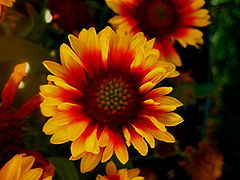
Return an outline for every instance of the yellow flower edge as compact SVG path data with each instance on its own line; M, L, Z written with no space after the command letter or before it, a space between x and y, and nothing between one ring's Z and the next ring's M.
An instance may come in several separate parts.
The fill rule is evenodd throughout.
M43 170L42 168L32 168L33 164L34 164L35 158L32 156L27 156L24 154L17 154L2 167L0 171L0 180L40 180L41 176L42 176ZM42 179L43 180L51 180L52 178L53 177L49 176Z

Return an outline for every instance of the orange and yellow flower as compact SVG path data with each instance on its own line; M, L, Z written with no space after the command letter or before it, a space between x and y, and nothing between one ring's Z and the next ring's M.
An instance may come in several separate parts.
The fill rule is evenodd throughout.
M113 27L125 30L126 31L135 34L138 32L143 32L149 39L156 38L156 43L155 41L154 47L159 49L163 56L166 61L172 62L178 66L181 66L181 61L179 56L173 46L174 40L177 40L184 48L189 44L198 47L198 45L203 43L202 32L193 27L202 27L206 26L210 24L209 19L208 10L200 8L205 4L205 0L105 0L108 6L118 15L114 17L109 20Z
M23 149L23 144L22 140L24 136L22 130L22 121L20 120L31 114L31 112L38 108L42 100L42 98L37 94L31 98L18 109L11 108L11 104L12 104L15 98L16 93L20 84L22 80L26 75L26 72L28 65L27 63L23 63L15 66L13 73L10 76L1 93L0 106L0 143L1 141L0 150L0 166L6 162L12 155L18 152Z
M108 174L104 176L100 175L97 176L96 180L144 180L144 177L138 176L140 172L140 170L136 168L134 169L126 170L128 169L123 169L117 170L116 166L115 165L111 160L106 166L106 174Z
M45 178L43 169L40 167L32 168L34 165L35 158L32 156L27 156L24 154L17 154L3 166L0 170L0 180L51 180L53 176L48 176L46 177Z
M154 40L147 41L142 32L132 36L119 31L114 32L111 28L107 27L97 34L94 28L90 28L89 30L83 29L77 37L70 35L69 38L72 49L64 43L60 49L61 61L62 65L49 61L44 61L44 65L53 75L48 75L48 80L55 84L40 85L40 94L44 99L40 107L44 116L51 117L44 125L43 130L47 135L53 135L49 141L54 144L60 144L71 141L71 160L82 159L80 168L83 173L91 170L100 162L106 162L115 153L120 162L124 164L129 160L127 146L133 145L138 150L141 155L146 155L148 151L147 141L152 149L155 147L155 138L159 140L171 143L175 141L173 136L168 132L165 126L174 126L184 121L178 114L171 112L183 104L176 99L166 95L172 91L172 87L161 87L153 89L157 84L165 78L177 76L179 74L175 70L175 65L163 61L159 61L159 51L153 48Z

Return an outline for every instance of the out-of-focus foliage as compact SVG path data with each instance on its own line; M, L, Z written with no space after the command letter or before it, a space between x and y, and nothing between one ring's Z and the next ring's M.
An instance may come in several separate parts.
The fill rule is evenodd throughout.
M219 148L223 153L225 166L223 170L223 179L231 177L238 179L240 178L238 171L240 167L239 163L240 159L239 151L240 147L240 142L236 139L239 135L240 124L239 119L239 107L240 96L239 92L240 76L239 72L240 64L240 59L239 55L240 49L240 45L239 41L240 37L240 0L212 0L211 3L212 21L210 42L211 42L210 50L213 76L217 92L216 99L216 108L217 106L216 118L218 121L218 132L217 137Z
M73 162L68 160L67 158L59 157L51 157L47 159L55 166L55 169L56 173L55 178L56 178L60 180L79 180L78 171L75 167Z

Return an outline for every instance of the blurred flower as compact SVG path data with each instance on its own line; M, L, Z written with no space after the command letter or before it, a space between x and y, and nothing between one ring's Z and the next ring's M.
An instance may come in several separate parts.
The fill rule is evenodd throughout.
M198 144L198 148L196 151L193 147L189 146L185 151L185 152L187 156L188 157L187 162L183 163L184 162L180 163L185 166L186 170L191 174L192 180L215 180L221 177L222 173L223 157L212 145L207 142L201 142Z
M38 107L41 102L41 97L38 95L34 96L18 109L14 109L10 107L14 99L18 88L24 76L26 76L25 70L26 72L27 63L23 63L15 66L13 73L10 76L1 93L2 102L0 105L0 145L1 143L0 150L0 165L6 162L6 159L9 159L12 155L12 153L16 153L23 148L23 144L22 140L24 136L22 130L22 123L21 119L26 117L34 110Z
M53 23L58 27L64 30L74 32L80 32L77 30L88 27L93 26L93 23L88 11L88 9L84 1L85 0L60 0L62 1L56 0L48 0L49 8L53 17Z
M192 70L190 70L186 72L180 72L180 74L178 78L176 78L176 83L180 83L178 84L183 83L191 83L195 82L194 78L191 76Z
M13 6L13 2L15 2L15 0L0 0L0 19L1 21L1 16L4 16L6 10L5 7L4 6L13 7L11 6ZM5 5L3 6L1 5Z
M6 6L11 7L13 6L13 2L15 2L15 0L0 0L0 7L2 5Z
M25 179L30 180L51 180L52 178L52 176L44 176L44 169L43 171L42 167L36 166L36 168L31 168L34 167L35 156L28 156L25 154L17 154L2 167L0 171L0 179L3 180L3 179L10 180L21 180Z
M107 175L104 176L100 175L97 176L96 180L143 180L144 178L145 177L138 176L140 172L140 170L136 168L134 169L126 170L128 169L123 169L117 170L116 166L115 165L111 160L106 166L106 171Z
M149 38L156 38L156 43L155 41L154 47L158 48L166 61L172 62L178 66L181 66L181 61L179 56L173 46L174 40L177 40L184 48L189 44L198 47L198 45L203 43L202 35L203 36L202 32L193 27L201 27L206 26L210 24L209 19L208 10L204 9L199 9L204 5L205 1L203 0L135 0L106 0L106 2L111 9L118 15L109 20L109 21L115 28L119 28L132 33L142 32Z
M48 80L54 82L56 85L41 85L40 92L45 101L40 105L43 115L52 118L47 121L42 130L47 134L53 134L50 142L54 144L61 144L70 141L74 141L71 145L72 160L76 160L82 158L80 170L84 172L92 170L100 161L105 162L110 159L114 152L119 160L124 164L129 160L128 151L124 142L123 137L125 138L127 146L133 145L138 150L141 155L146 155L148 151L148 147L145 140L148 142L151 148L155 148L155 143L154 138L170 143L175 142L174 137L166 130L165 126L174 126L184 121L178 114L171 112L183 104L176 99L166 95L172 91L172 87L161 87L154 89L155 85L165 78L174 77L178 75L173 64L162 61L159 61L159 51L152 48L154 41L147 41L142 33L138 33L134 37L119 31L116 34L111 28L107 27L97 35L94 28L90 28L89 30L83 29L80 33L78 38L71 35L69 37L73 50L65 44L61 45L60 52L62 66L54 62L48 61L44 62L45 67L56 76L49 75Z
M185 107L184 105L185 109L188 105L195 105L197 102L196 85L194 78L191 75L192 70L190 70L186 72L180 72L180 76L179 76L175 79L174 80L175 87L174 96L179 98L180 101L184 103Z
M0 17L0 34L4 36L7 36L20 37L22 38L27 36L31 32L32 32L34 26L36 22L36 13L37 13L34 8L30 3L23 3L19 2L14 8L10 8L5 6L2 7L2 14Z
M158 176L156 174L153 170L152 168L147 168L143 167L145 168L141 168L141 171L144 176L145 179L148 180L158 180Z

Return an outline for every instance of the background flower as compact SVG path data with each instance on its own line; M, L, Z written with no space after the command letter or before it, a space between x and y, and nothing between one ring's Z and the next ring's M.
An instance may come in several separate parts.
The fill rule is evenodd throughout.
M206 26L210 24L209 19L208 10L200 8L205 4L205 0L191 0L193 1L185 0L126 0L106 0L106 2L113 11L118 14L109 20L113 27L121 29L135 34L142 31L149 39L156 38L154 46L160 50L161 54L166 61L172 62L178 66L181 66L181 61L179 56L173 46L174 40L177 40L184 48L187 44L198 47L198 45L203 43L203 38L202 40L203 33L193 27L201 27Z
M49 0L48 2L50 11L53 17L53 22L55 26L67 31L78 33L80 29L88 27L93 26L93 22L89 13L88 10L87 6L84 0L60 0L62 1L56 0Z
M138 176L140 172L140 170L136 168L134 169L126 170L128 169L123 169L117 170L117 168L113 162L111 160L106 166L106 174L108 174L104 176L100 175L97 176L96 180L128 180L142 180L145 178L143 177Z
M3 165L11 156L17 152L21 151L24 147L23 138L24 137L22 127L23 122L21 120L29 115L38 107L42 100L40 96L36 95L31 98L18 109L11 108L10 106L13 102L18 88L27 71L29 65L27 63L23 63L15 66L13 73L10 76L2 91L1 96L2 103L0 105L0 142L1 146L0 147L0 165Z
M36 168L31 168L34 166L35 158L34 156L26 156L26 154L17 154L3 166L0 170L0 179L15 180L27 179L30 180L50 180L52 179L52 175L50 176L44 176L44 169L43 171L42 167L37 166Z

